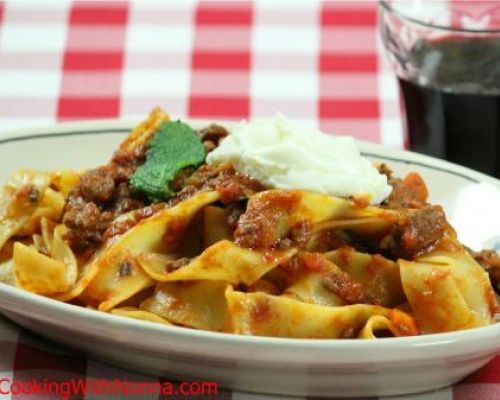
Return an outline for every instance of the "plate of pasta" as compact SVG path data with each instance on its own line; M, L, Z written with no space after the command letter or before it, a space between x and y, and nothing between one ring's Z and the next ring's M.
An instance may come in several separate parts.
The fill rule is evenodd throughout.
M2 135L0 141L1 176L3 187L0 196L0 311L13 321L48 338L122 367L170 377L215 380L222 386L250 392L316 396L369 396L411 393L435 389L456 382L488 362L500 350L500 330L496 290L500 291L499 225L500 182L490 177L440 160L341 137L334 137L297 125L282 115L238 124L173 119L161 109L154 109L144 121L86 121Z

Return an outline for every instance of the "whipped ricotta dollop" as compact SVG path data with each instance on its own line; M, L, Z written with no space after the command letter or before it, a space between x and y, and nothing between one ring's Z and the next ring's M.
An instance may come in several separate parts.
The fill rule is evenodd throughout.
M298 126L279 112L275 117L240 123L229 136L224 139L217 148L208 155L207 164L231 162L239 172L246 174L273 188L284 189L299 189L322 193L340 197L350 197L365 198L372 204L380 204L393 190L387 181L387 177L379 172L368 160L362 157L354 139L350 137L328 135L316 130Z

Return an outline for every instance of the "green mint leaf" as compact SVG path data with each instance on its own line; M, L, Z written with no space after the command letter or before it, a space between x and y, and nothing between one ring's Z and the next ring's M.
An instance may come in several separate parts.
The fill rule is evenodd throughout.
M151 201L163 201L175 193L170 189L170 185L181 170L188 167L195 167L201 164L204 160L205 156L205 152L203 144L194 130L186 124L179 121L171 121L163 123L148 145L148 149L146 155L146 162L137 169L130 180L131 185L137 190L146 194Z

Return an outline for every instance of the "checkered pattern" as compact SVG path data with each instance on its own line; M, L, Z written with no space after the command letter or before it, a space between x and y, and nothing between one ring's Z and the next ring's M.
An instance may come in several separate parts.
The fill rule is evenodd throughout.
M129 116L144 116L153 106L160 105L175 116L232 119L263 117L282 111L300 122L330 132L349 135L398 147L402 145L396 83L382 51L376 25L377 16L375 1L293 2L283 0L249 2L179 1L34 2L25 1L8 1L0 4L0 130L16 127L42 125L64 120Z
M281 111L303 123L330 132L349 135L397 147L403 144L395 79L383 54L376 27L377 15L375 1L343 1L327 2L278 0L250 2L178 1L95 2L45 1L11 1L0 2L0 131L15 127L46 125L65 120L127 116L144 116L153 106L160 105L174 116L231 119L262 117ZM63 379L74 377L97 377L113 379L118 376L137 381L141 376L106 366L81 356L69 354L30 335L0 318L0 378L27 380L32 378ZM429 394L413 397L417 399L474 399L483 400L500 398L500 358L496 357L488 366L458 385ZM248 400L264 397L225 392L219 395L221 399Z

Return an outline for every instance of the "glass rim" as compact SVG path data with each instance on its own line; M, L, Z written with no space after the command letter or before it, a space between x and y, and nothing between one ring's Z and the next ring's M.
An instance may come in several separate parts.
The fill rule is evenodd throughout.
M422 21L416 18L411 17L406 15L401 12L396 10L390 5L388 0L379 0L379 5L386 11L402 19L421 26L425 27L439 30L452 32L473 33L500 33L500 29L473 29L461 28L430 23Z

